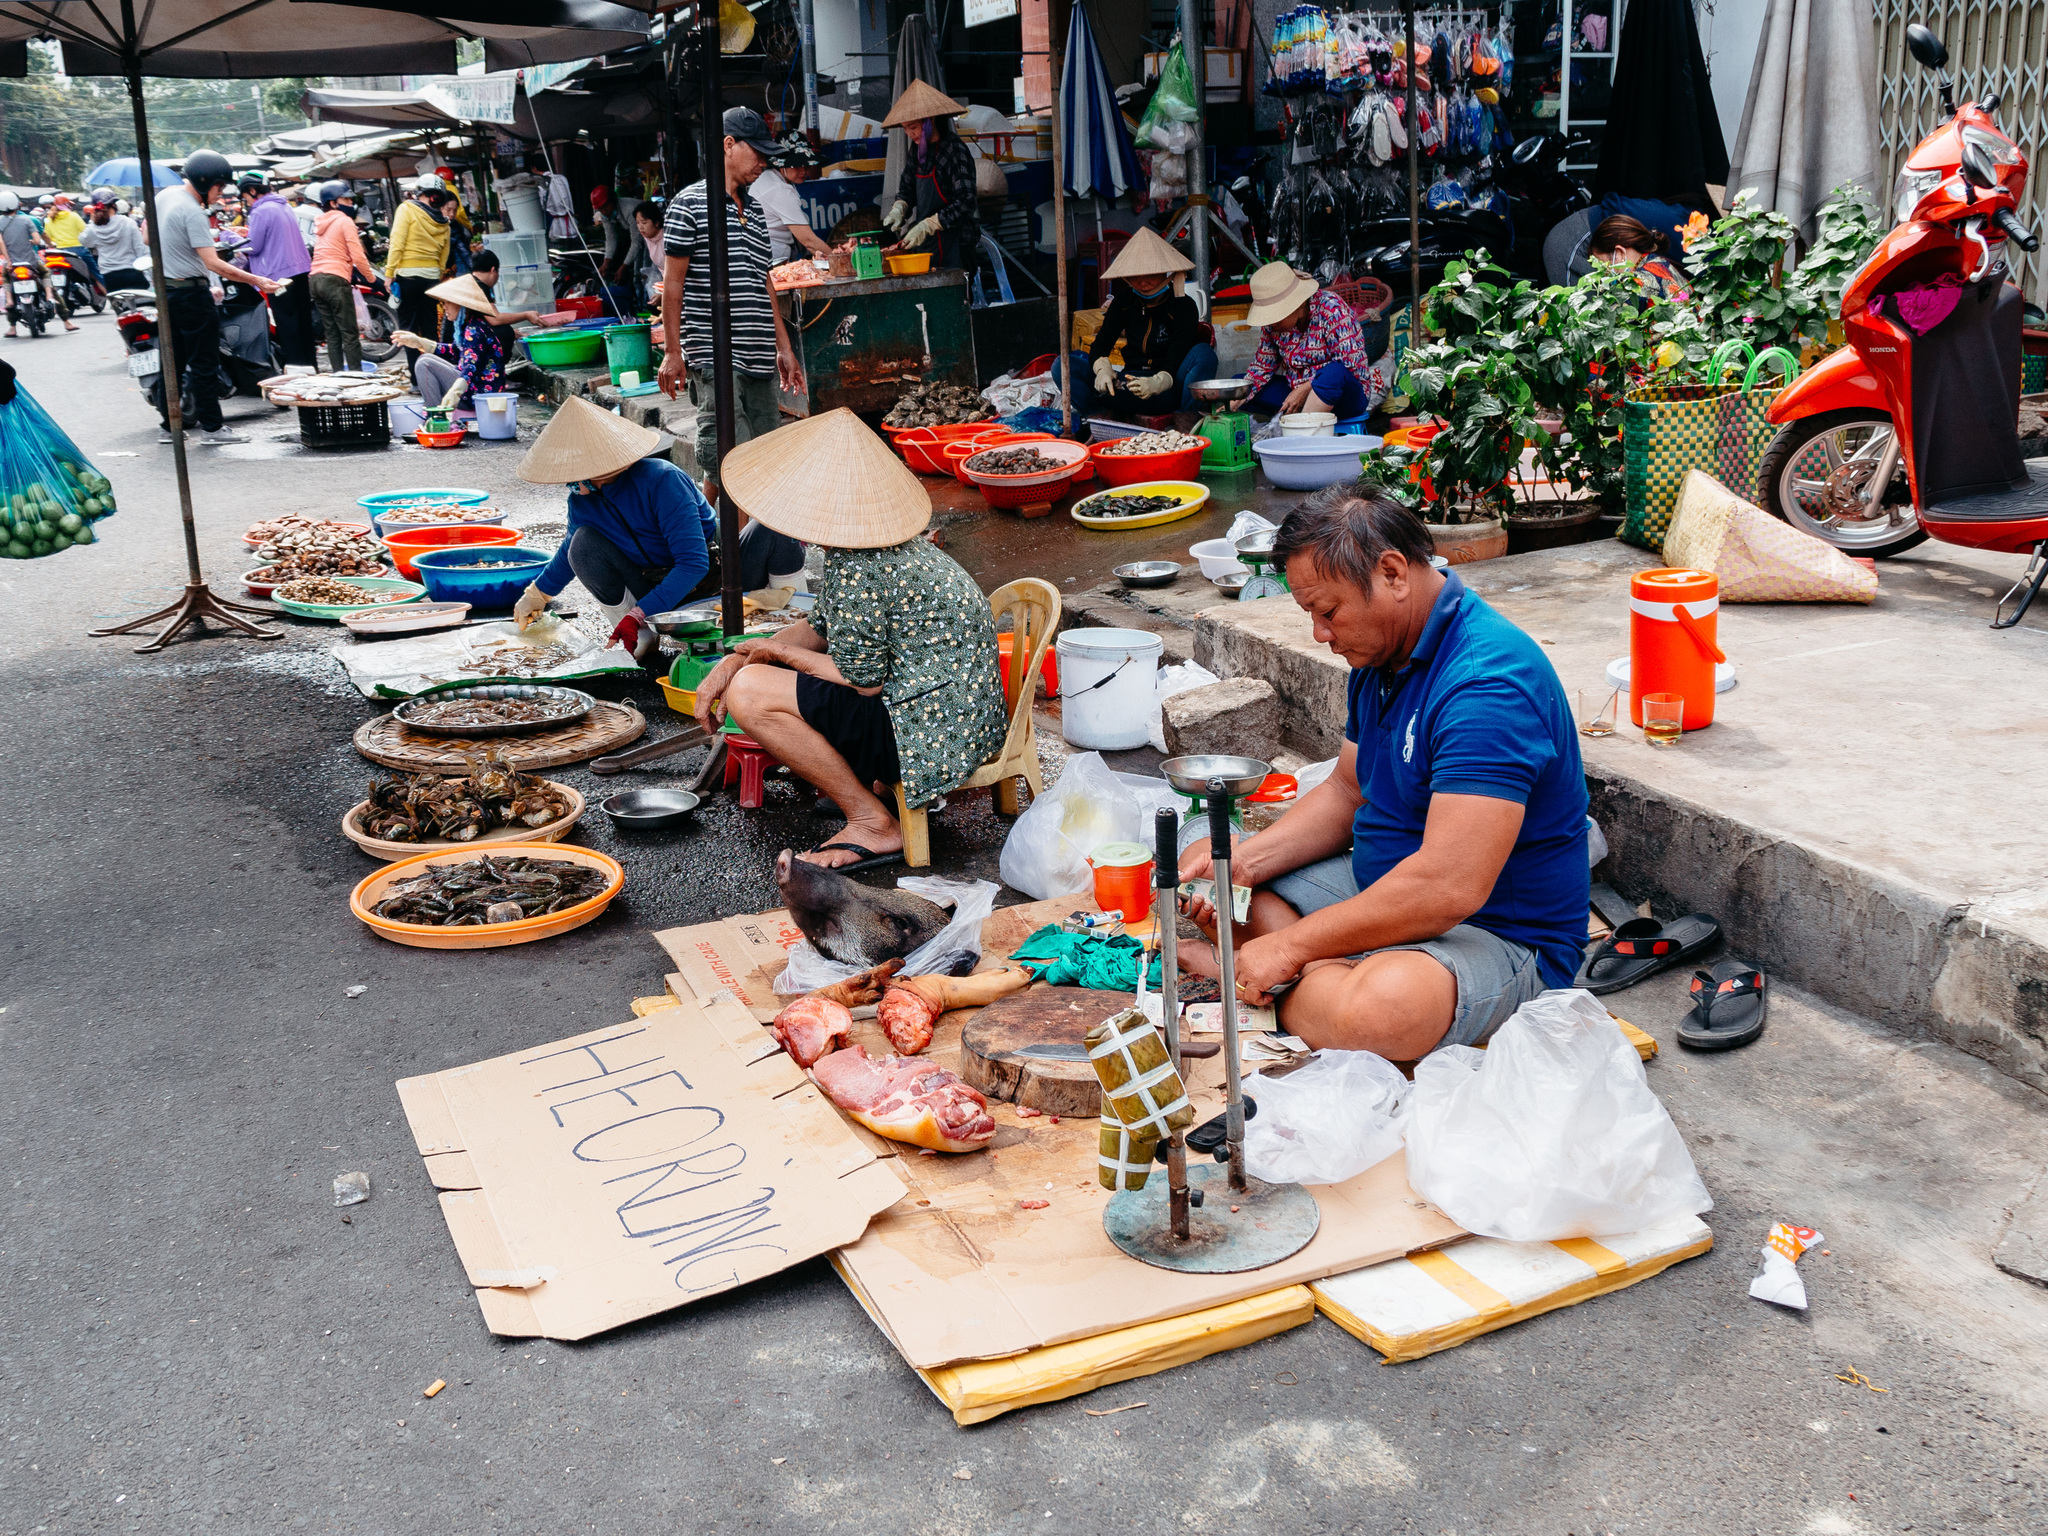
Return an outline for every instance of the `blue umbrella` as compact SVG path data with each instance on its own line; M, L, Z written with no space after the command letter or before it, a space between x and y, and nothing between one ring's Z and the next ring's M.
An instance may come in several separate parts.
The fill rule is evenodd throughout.
M110 186L127 189L139 189L143 183L138 159L133 156L106 161L98 166L85 178L84 185L89 187ZM160 189L178 184L180 177L160 161L152 159L152 171L156 187Z
M1096 192L1115 197L1138 185L1139 171L1135 151L1104 69L1083 4L1073 4L1061 85L1061 119L1066 189L1080 197Z

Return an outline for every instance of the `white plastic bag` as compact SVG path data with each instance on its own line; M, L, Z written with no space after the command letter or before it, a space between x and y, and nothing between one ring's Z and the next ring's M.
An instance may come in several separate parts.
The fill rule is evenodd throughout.
M1668 1217L1711 1210L1712 1201L1677 1130L1649 1085L1639 1056L1595 997L1581 989L1546 992L1521 1007L1495 1034L1488 1049L1442 1047L1418 1063L1406 1118L1410 1187L1471 1232L1509 1240L1539 1241L1634 1232Z
M1274 530L1278 525L1258 514L1249 510L1239 511L1225 536L1232 544L1254 533Z
M1086 862L1089 852L1107 842L1136 841L1149 848L1155 844L1154 818L1159 807L1179 808L1180 799L1164 780L1117 773L1107 767L1100 753L1088 752L1068 757L1058 782L1034 800L1010 830L999 859L1002 881L1037 900L1092 890L1093 873Z
M1252 1176L1274 1183L1333 1184L1352 1178L1399 1150L1403 1141L1398 1112L1411 1087L1393 1064L1372 1052L1324 1050L1311 1055L1307 1064L1280 1078L1250 1077L1245 1090L1258 1105L1257 1116L1246 1123L1244 1145L1246 1169Z
M1163 667L1156 673L1148 738L1153 749L1162 752L1167 750L1163 727L1163 702L1174 695L1219 681L1218 677L1196 662L1190 662Z
M1295 776L1297 783L1297 800L1324 782L1334 770L1338 761L1335 757L1303 767Z
M907 876L899 879L896 888L952 909L951 921L940 933L906 957L900 975L938 974L963 975L972 970L981 955L981 926L993 908L1000 885L986 880L965 881L933 876ZM858 968L829 959L804 939L788 950L788 963L772 985L779 995L799 995L859 974Z

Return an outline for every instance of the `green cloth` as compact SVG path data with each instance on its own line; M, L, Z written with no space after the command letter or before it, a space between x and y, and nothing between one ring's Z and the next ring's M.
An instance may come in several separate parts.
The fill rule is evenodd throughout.
M906 803L917 809L959 786L1003 746L1008 724L990 604L965 568L920 536L890 548L828 549L811 623L848 685L857 688L880 687L893 731Z
M1048 925L1030 935L1011 957L1030 966L1047 984L1077 986L1092 989L1135 992L1143 946L1127 934L1104 938L1067 932L1057 925ZM1149 990L1156 992L1161 982L1161 957L1155 952L1150 958L1147 980Z

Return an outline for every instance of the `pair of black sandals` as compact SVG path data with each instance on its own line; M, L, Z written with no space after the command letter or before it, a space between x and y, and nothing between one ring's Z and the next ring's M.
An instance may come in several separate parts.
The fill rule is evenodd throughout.
M1573 986L1601 995L1623 990L1651 976L1704 955L1721 941L1720 924L1707 915L1694 913L1665 922L1640 916L1621 923L1607 938L1588 947ZM1723 960L1695 971L1690 986L1693 1007L1677 1031L1680 1043L1698 1050L1727 1050L1749 1045L1763 1034L1767 1011L1765 975L1743 961Z

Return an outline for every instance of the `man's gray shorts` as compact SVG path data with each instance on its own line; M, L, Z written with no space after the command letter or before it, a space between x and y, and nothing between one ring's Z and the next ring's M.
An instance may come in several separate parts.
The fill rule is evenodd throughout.
M1545 990L1534 951L1469 923L1460 923L1437 938L1390 946L1371 954L1412 949L1432 956L1453 973L1458 996L1451 1026L1439 1045L1483 1045L1519 1006ZM1348 851L1272 880L1266 887L1304 916L1360 894Z

